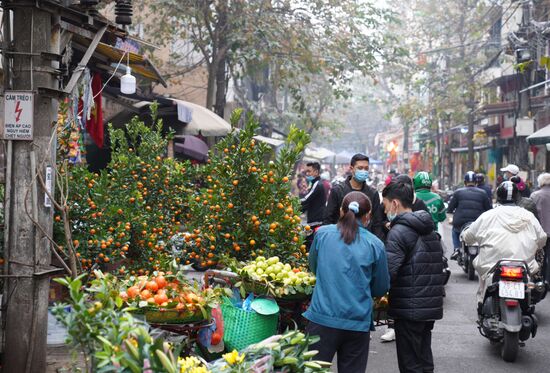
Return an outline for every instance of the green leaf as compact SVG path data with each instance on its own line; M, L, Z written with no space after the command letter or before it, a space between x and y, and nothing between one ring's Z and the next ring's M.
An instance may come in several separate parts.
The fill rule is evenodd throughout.
M69 287L69 282L70 278L55 278L52 280L64 286Z
M159 359L162 365L166 370L169 373L176 373L176 369L173 364L164 352L160 350L156 350L155 352Z
M133 361L126 357L122 357L120 361L122 366L128 367L132 372L133 373L141 373L142 371L142 369Z

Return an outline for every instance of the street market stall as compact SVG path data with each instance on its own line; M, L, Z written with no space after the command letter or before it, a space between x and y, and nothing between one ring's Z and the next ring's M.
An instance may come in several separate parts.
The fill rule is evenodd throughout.
M316 277L307 271L307 258L303 238L309 227L301 224L298 199L290 195L289 174L308 141L306 133L293 128L275 156L271 147L255 138L260 125L251 117L247 117L241 130L231 132L208 152L208 163L196 165L165 157L169 139L164 135L160 121L149 126L138 119L131 120L125 128L110 128L112 158L107 168L96 173L90 171L82 163L64 164L60 169L61 182L71 180L72 186L68 193L61 191L59 205L67 206L68 215L61 210L56 215L58 252L81 276L76 279L59 279L60 283L69 288L67 303L62 303L55 308L55 316L67 327L72 346L85 343L92 367L109 366L108 356L122 354L119 360L128 366L147 358L153 371L162 366L163 371L197 362L213 372L253 366L259 363L302 372L327 371L324 363L313 361L314 353L307 354L307 346L315 340L301 334L306 322L301 316L312 295ZM174 137L177 150L203 154L208 150L191 135L178 135ZM215 274L202 281L195 276L192 267ZM303 344L301 349L290 352L280 348L291 341ZM228 270L231 281L219 280L219 268ZM83 327L97 331L86 335L86 342L79 339ZM242 120L238 110L232 117L233 125ZM285 336L273 337L289 329L298 329ZM214 361L208 364L191 356ZM261 343L265 338L274 338L269 342ZM79 317L84 323L74 322Z

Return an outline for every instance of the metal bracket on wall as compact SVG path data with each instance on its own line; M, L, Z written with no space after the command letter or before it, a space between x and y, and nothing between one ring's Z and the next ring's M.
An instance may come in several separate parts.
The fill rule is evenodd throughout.
M52 98L58 99L58 100L66 97L67 93L64 91L56 89L44 87L38 87L38 93L45 96Z

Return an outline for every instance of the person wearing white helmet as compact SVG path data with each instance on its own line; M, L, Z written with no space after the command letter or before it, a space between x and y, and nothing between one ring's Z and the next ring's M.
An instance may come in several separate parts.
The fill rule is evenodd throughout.
M510 181L505 181L498 186L496 193L499 206L480 215L478 219L462 232L461 237L467 245L479 244L479 255L473 260L473 265L479 276L478 304L482 303L491 268L502 258L525 260L529 266L529 270L534 274L538 272L540 267L535 258L537 252L543 248L547 240L547 236L539 222L532 213L523 208L516 205L519 192L517 185Z
M512 181L516 184L519 191L522 197L530 197L531 192L527 184L521 178L519 175L520 170L518 166L513 164L509 164L505 167L500 169L501 172L504 172L503 176L504 180L508 181Z

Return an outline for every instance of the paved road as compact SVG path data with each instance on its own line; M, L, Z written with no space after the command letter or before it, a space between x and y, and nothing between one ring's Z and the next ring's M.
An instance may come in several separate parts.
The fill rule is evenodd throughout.
M432 343L436 372L491 372L506 373L511 372L538 373L550 373L550 296L538 304L536 313L539 320L539 328L536 338L527 340L525 347L520 348L516 363L506 363L500 357L500 349L496 346L491 346L488 340L480 335L475 324L476 316L476 306L475 293L477 289L477 281L468 281L465 273L452 260L451 265L452 274L446 289L447 296L444 303L444 318L435 324ZM384 333L386 327L380 327L372 336L367 372L377 373L388 372L398 372L395 348L395 343L380 343L379 336ZM450 227L446 223L443 228L443 237L447 247L451 248Z

